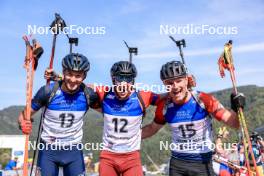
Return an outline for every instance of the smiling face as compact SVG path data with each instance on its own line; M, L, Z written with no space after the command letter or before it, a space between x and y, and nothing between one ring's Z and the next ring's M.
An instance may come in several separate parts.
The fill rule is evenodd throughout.
M115 84L115 94L117 95L118 99L123 100L127 99L131 94L133 90L133 84L125 82L123 82Z
M67 92L72 93L78 90L81 84L85 78L86 76L84 72L85 71L77 71L65 70L63 71L64 77L63 87Z
M123 100L127 99L131 94L133 90L134 80L134 78L130 76L115 76L117 77L113 77L113 83L115 87L115 94L117 95L118 99Z
M187 86L188 84L188 78L186 77L179 77L181 78L177 78L166 80L164 80L163 83L168 87L168 91L169 95L175 103L180 104L184 103L188 97L189 93Z

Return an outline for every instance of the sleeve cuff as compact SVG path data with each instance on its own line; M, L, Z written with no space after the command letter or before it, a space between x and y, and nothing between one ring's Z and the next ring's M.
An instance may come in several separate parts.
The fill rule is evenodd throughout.
M31 107L34 111L38 111L41 107L35 103L32 102Z

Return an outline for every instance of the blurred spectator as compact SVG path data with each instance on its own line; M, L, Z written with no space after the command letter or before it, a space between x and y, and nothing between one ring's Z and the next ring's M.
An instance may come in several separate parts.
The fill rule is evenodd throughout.
M225 149L223 144L223 140L226 139L228 139L229 135L229 133L225 126L224 128L220 128L217 135L216 144L216 151L215 149L216 155L217 155L224 158L227 161L235 165L238 165L239 163L239 156L236 143L234 143L231 145L231 149L229 148ZM239 173L238 169L231 168L228 164L224 163L220 163L219 174L219 176L227 176L238 175Z
M21 168L17 167L18 157L14 157L14 159L9 161L4 170L18 170Z
M264 146L264 143L262 137L256 132L252 132L251 137L250 135L251 144L252 142L252 147L254 155L259 173L262 176L264 175L263 169L262 154L261 154L263 150ZM249 157L250 165L253 171L254 169L255 171L254 167L254 164L252 158L250 154L250 151L249 153Z

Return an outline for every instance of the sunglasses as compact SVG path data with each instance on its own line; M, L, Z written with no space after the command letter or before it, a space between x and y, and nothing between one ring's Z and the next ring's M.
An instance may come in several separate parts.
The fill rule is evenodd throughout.
M123 82L132 83L134 81L134 77L133 77L129 75L119 75L114 77L115 81L119 82Z

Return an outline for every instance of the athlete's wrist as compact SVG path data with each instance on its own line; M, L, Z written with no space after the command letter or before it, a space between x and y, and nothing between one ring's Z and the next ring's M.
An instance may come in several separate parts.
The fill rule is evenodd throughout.
M19 119L19 123L24 120L25 122L26 118L26 114L25 110L22 110L21 112L22 116L22 119ZM30 114L30 121L33 122L34 122L34 120Z

